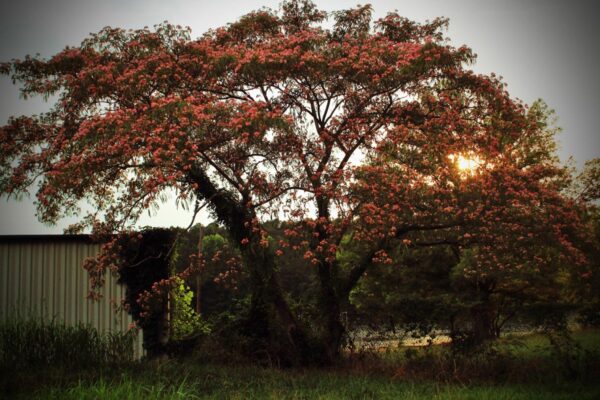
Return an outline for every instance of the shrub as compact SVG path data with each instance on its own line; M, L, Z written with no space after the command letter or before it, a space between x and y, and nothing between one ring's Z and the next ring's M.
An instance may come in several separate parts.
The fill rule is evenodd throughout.
M176 283L174 287L171 291L171 297L173 304L173 312L171 317L172 331L172 340L179 340L191 337L210 333L210 328L195 311L191 305L194 294L181 278L176 278Z

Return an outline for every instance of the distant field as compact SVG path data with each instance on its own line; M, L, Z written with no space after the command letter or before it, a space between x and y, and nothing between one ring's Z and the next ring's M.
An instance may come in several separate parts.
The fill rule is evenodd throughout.
M356 339L356 345L360 348L376 348L381 350L398 348L399 347L417 347L428 346L430 343L434 345L443 345L451 342L450 337L443 333L439 333L433 336L413 337L409 334L403 335L396 335L396 338L362 338ZM525 331L503 333L499 343L511 347L511 351L513 351L522 345L521 351L529 351L548 347L550 343L547 337L540 333L533 333ZM572 336L584 349L600 351L600 333L596 330L592 329L576 330Z

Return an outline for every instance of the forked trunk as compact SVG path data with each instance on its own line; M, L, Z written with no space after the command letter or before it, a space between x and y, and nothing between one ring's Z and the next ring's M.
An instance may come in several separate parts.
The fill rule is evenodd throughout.
M262 356L275 364L294 365L307 364L306 358L311 357L313 353L309 348L308 337L292 313L282 291L275 274L276 268L274 256L268 248L262 247L260 233L253 230L253 222L256 216L249 206L249 198L240 199L228 192L217 188L204 170L199 167L190 169L188 176L191 182L197 185L198 197L206 199L210 204L219 221L223 223L232 239L237 243L249 272L251 283L251 303L247 327L247 333L254 343L254 351L257 356Z
M283 366L301 366L309 364L319 363L318 357L304 329L291 311L275 274L276 269L275 260L272 254L253 239L242 252L246 265L249 269L252 285L250 313L247 323L247 332L253 343L254 351L257 357L266 357L269 362Z

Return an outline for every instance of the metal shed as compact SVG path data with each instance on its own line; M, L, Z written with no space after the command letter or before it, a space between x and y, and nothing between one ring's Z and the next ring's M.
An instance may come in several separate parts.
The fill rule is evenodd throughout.
M102 290L103 298L99 301L92 301L87 298L89 288L88 275L82 266L85 259L98 254L101 245L91 241L88 235L15 235L13 236L0 236L0 321L15 315L41 317L47 319L54 318L67 324L83 323L92 325L101 332L112 331L126 331L132 321L131 316L119 307L125 295L125 287L116 283L116 277L107 276L105 285ZM135 354L138 358L143 354L142 345L142 335L140 331L135 346Z

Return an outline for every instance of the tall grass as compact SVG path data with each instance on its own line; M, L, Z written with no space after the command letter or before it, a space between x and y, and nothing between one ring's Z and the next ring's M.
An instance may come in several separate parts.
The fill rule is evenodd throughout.
M81 324L70 326L56 320L47 321L33 317L25 318L14 317L0 323L0 368L5 369L18 370L34 366L38 368L45 366L66 366L74 368L95 366L101 364L122 363L132 361L134 356L134 333L100 333L93 326Z
M34 328L24 328L28 324L21 320L18 326L31 337L42 328L59 330L62 338L80 349L98 341L89 337L103 337L105 344L96 346L96 352L80 358L79 362L93 362L94 368L80 369L70 364L75 355L55 357L43 368L36 364L30 364L22 375L7 378L0 373L0 398L47 399L327 399L550 399L600 399L600 331L592 331L573 336L582 349L572 354L552 352L549 339L538 335L500 341L492 352L456 356L448 346L432 346L428 348L400 348L385 354L365 354L362 359L348 357L345 363L327 368L315 369L287 369L265 368L232 360L224 364L208 363L200 358L144 360L138 363L110 364L117 359L106 356L119 347L103 353L97 349L110 344L106 337L93 332L86 340L85 328L79 328L79 335L69 337L65 332L72 329L56 323L33 324ZM574 356L578 361L572 364L578 373L576 377L564 375L563 356ZM43 346L43 341L32 339L36 346ZM10 334L17 335L14 323ZM20 346L28 340L23 336ZM16 354L16 347L11 345L12 352ZM38 349L36 354L43 354L44 350Z

